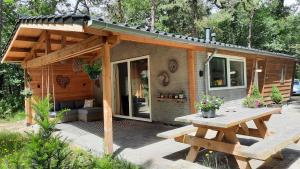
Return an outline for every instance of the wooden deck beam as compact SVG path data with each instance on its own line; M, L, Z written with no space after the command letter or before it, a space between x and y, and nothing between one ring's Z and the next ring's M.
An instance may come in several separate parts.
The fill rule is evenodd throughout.
M23 65L24 68L31 68L38 67L68 59L87 53L100 49L103 45L103 38L102 38L98 36L93 36L73 45L67 46L66 47L40 57L27 61L24 62Z

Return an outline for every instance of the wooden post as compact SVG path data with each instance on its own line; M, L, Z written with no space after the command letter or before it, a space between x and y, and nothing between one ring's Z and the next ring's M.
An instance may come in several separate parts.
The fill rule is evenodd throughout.
M26 121L26 125L28 125L28 126L32 124L33 124L33 118L31 104L31 98L25 98L25 105ZM26 79L28 78L27 75L27 69L24 69L24 87L27 88L28 88L28 84Z
M104 117L104 152L107 154L112 154L113 152L113 138L112 119L112 96L111 92L112 92L111 84L111 80L110 51L110 47L108 43L109 42L106 42L103 48L104 54L102 58L102 63L103 69L102 73L103 79L103 105L104 111L103 109Z
M188 72L189 90L189 96L190 106L190 110L192 113L196 113L195 105L196 93L196 86L195 69L195 54L193 50L188 50L187 63L188 61Z

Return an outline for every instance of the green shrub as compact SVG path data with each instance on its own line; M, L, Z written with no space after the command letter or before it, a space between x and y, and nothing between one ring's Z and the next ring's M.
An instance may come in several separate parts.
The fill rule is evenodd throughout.
M26 141L28 141L28 138L23 135L19 133L17 133L6 131L1 131L0 134L0 160L3 156L4 157L7 155L13 154L14 152L19 150L23 148L25 145Z
M251 96L255 98L263 98L259 91L259 89L255 84L252 89L252 91Z
M278 88L274 85L272 87L271 99L274 103L278 104L282 103L283 97L280 92Z

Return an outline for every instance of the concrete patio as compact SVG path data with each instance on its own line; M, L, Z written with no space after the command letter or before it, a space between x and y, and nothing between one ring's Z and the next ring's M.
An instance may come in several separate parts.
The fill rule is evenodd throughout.
M158 169L170 169L176 160L184 158L188 151L188 146L184 144L178 143L172 140L167 140L156 137L156 134L165 131L172 129L177 127L156 123L151 123L128 120L116 119L113 121L114 141L114 147L115 155L142 166L145 168ZM88 150L95 154L99 155L103 154L103 122L101 121L86 123L77 121L77 122L59 124L60 134L68 139L70 143ZM291 103L283 108L282 114L274 115L272 117L268 123L269 128L274 132L284 132L284 130L291 126L300 127L300 97L294 97ZM294 144L283 150L284 160L278 160L274 159L262 165L262 161L254 160L250 162L253 168L260 166L259 169L300 169L300 144ZM221 168L238 168L230 156L219 153L215 153L223 161L229 160L223 164L228 164ZM244 139L247 137L241 137L241 144L250 144L256 140L251 139ZM203 162L205 151L198 158L197 162L201 164L206 163ZM211 132L209 134L213 135L215 133Z

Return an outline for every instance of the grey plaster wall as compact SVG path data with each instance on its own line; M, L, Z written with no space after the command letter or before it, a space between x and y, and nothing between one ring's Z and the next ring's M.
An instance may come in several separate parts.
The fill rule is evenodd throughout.
M159 93L171 93L178 92L182 90L184 91L186 96L189 98L188 87L187 60L187 51L183 49L172 48L131 42L121 42L111 50L111 62L148 55L150 56L150 80L151 94L152 120L157 121L169 123L174 123L174 118L180 116L190 113L188 102L182 103L176 103L171 101L167 101L161 102L156 99ZM169 85L165 87L159 84L157 77L161 71L167 71L170 77L170 81ZM168 61L171 59L176 59L179 65L178 70L174 73L169 72L168 67Z

